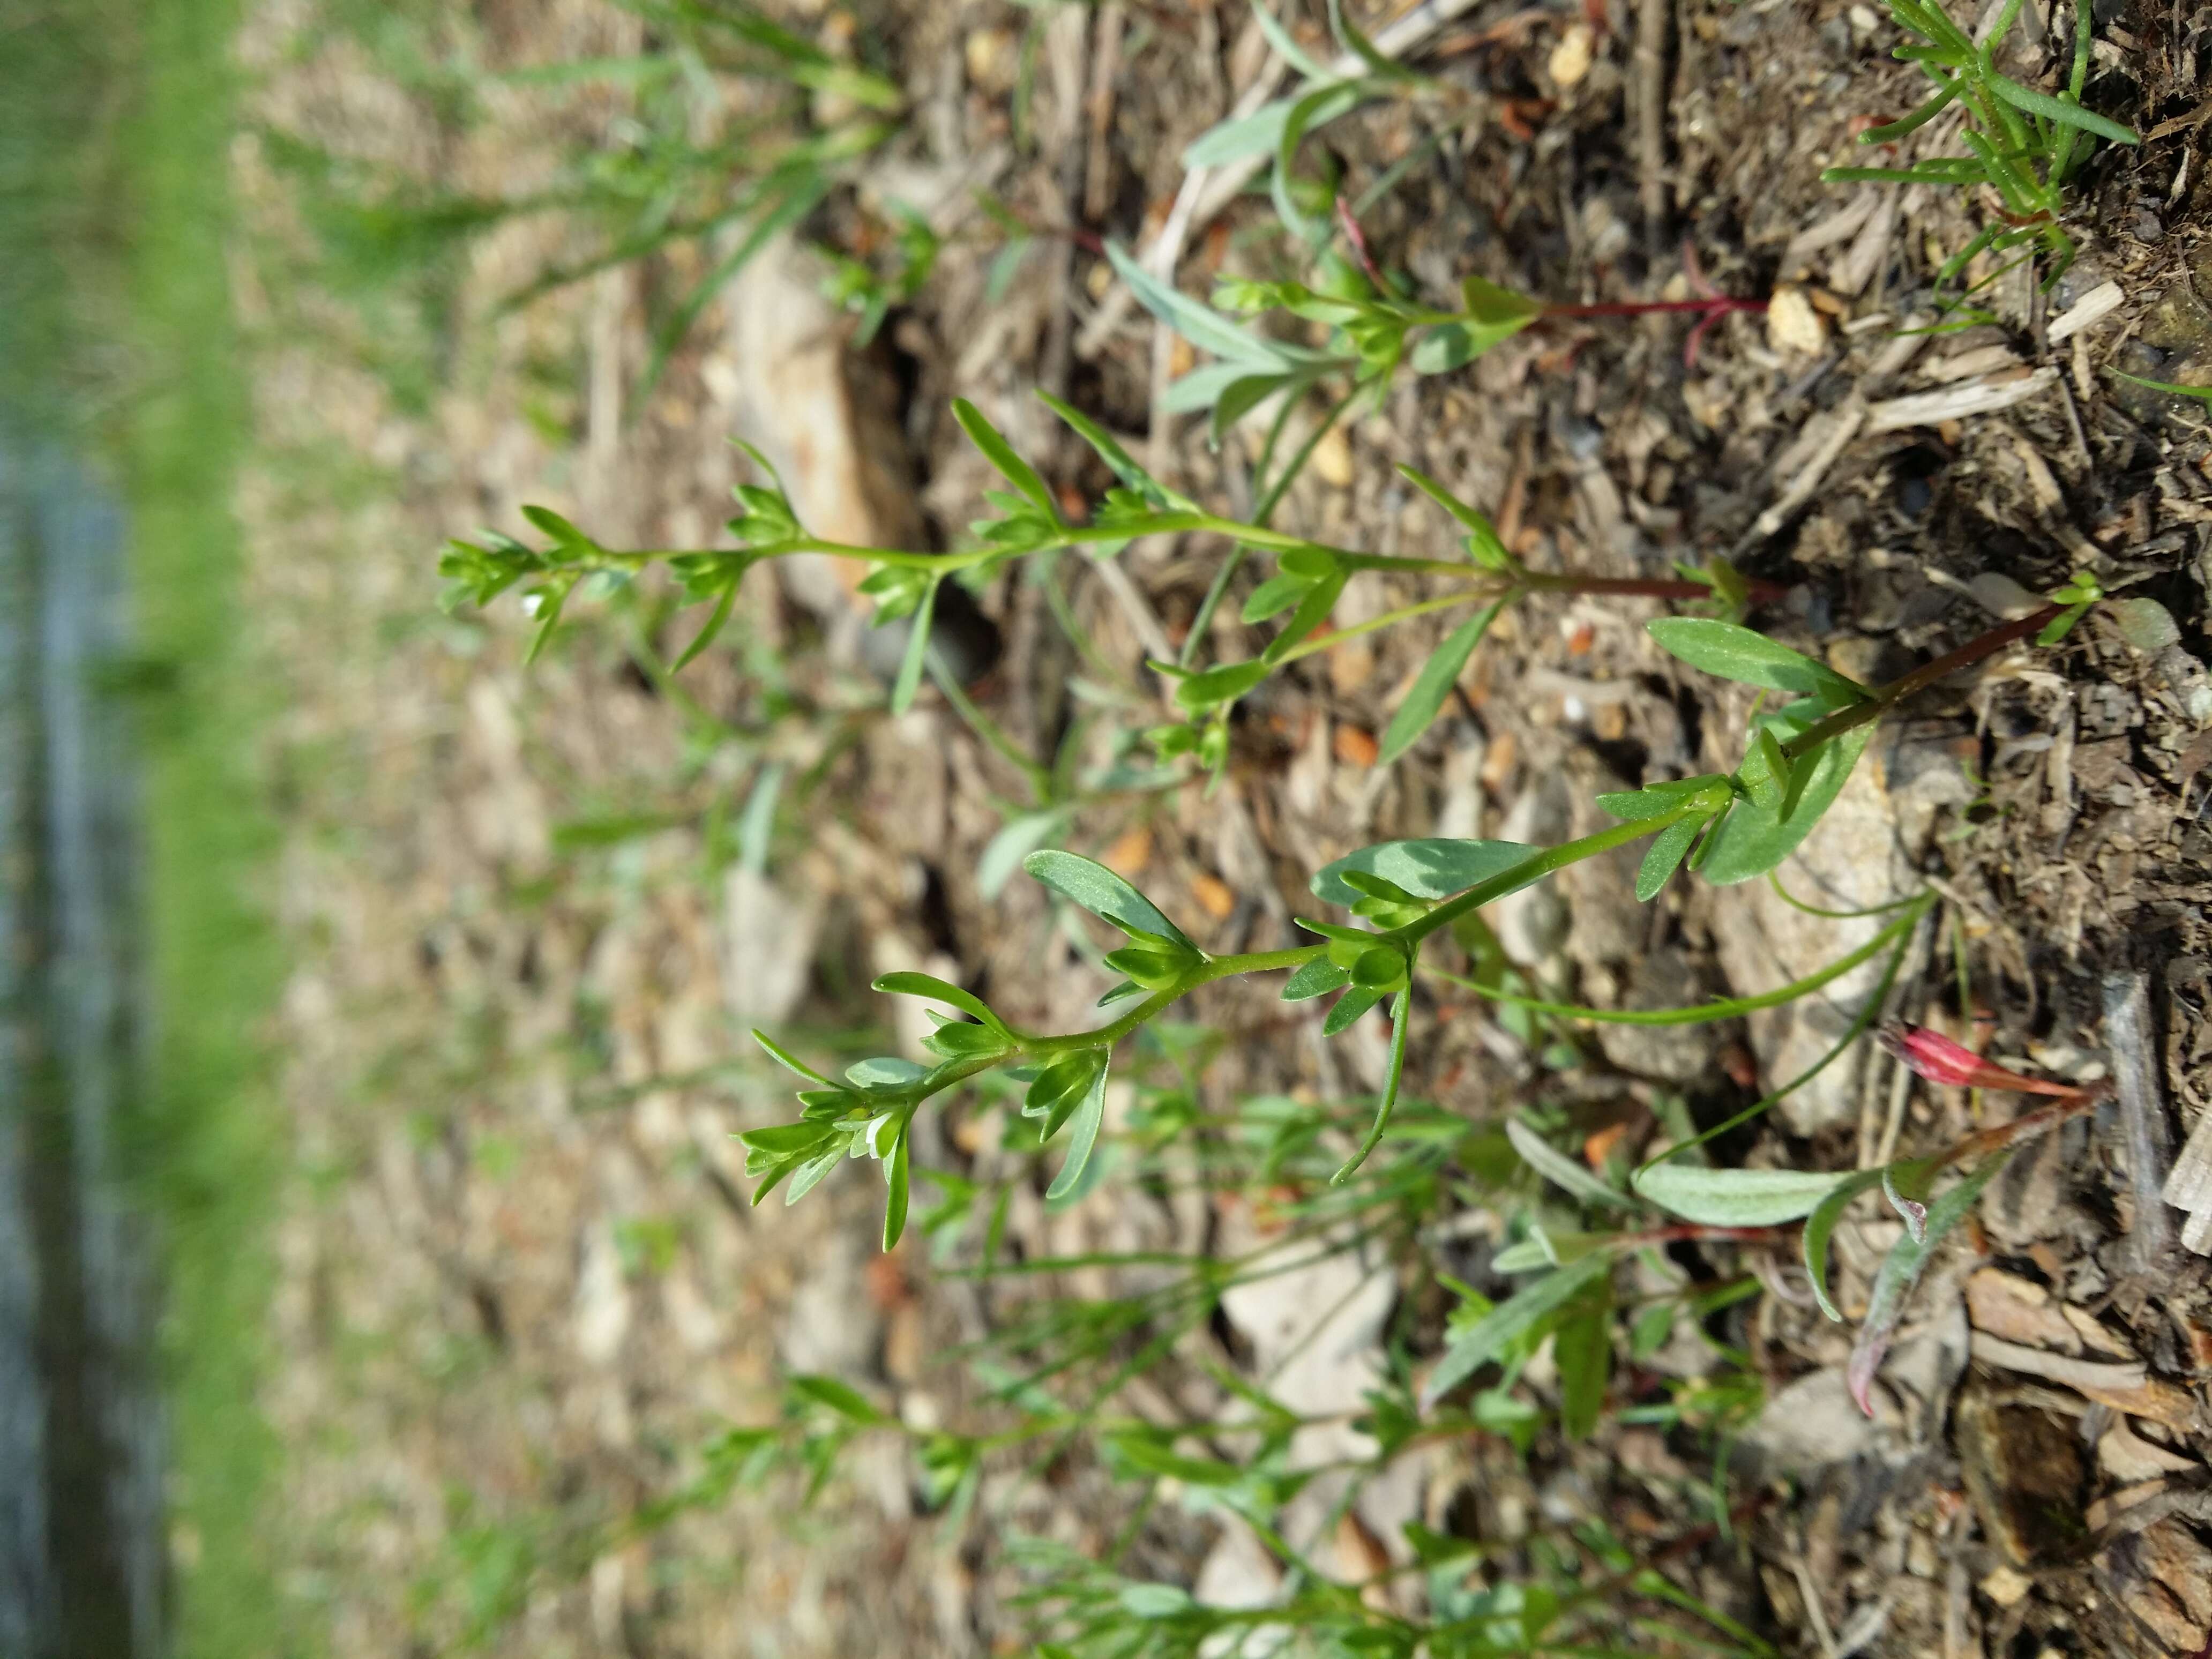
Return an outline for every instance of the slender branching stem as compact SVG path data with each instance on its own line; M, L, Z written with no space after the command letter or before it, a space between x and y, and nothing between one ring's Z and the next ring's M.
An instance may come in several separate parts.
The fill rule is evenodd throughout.
M2051 605L1989 631L1958 648L1875 690L1867 700L1825 717L1780 746L1786 757L1794 759L1808 753L1835 737L1879 719L1894 704L1993 654L2017 641L2034 635L2061 615L2063 606Z
M1723 314L1730 313L1764 313L1769 307L1769 301L1711 296L1676 301L1615 301L1547 306L1541 315L1546 319L1576 319L1668 314Z

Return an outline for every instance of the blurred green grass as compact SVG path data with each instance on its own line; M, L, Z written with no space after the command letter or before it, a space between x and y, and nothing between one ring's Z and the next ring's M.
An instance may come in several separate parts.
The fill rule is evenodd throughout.
M170 1525L176 1578L174 1652L232 1658L310 1651L285 1614L272 1543L277 1444L258 1409L272 1267L270 1232L283 1162L283 1135L266 1036L282 969L269 915L277 838L255 769L271 691L254 677L229 493L246 441L246 393L228 294L228 154L234 128L234 0L9 0L0 12L0 416L31 438L63 442L118 485L129 505L138 658L141 755L150 1073L122 1129L133 1194L156 1222L167 1296L161 1333L171 1417Z

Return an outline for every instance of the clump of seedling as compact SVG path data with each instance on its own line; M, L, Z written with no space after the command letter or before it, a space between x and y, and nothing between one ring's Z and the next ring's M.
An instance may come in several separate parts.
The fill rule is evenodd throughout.
M294 137L270 136L279 156L322 182L311 212L326 249L366 283L434 261L483 232L515 220L555 215L586 231L592 250L544 270L502 302L517 308L588 276L683 247L697 251L696 276L688 276L659 322L641 388L649 391L706 306L775 238L798 227L901 130L905 96L889 78L790 32L753 5L680 0L617 0L653 27L656 44L636 55L556 62L491 76L505 84L550 89L623 87L631 106L607 145L574 153L554 181L521 196L458 196L390 179L337 189L349 169ZM745 88L744 108L734 108L724 81ZM839 265L831 280L850 282L854 272Z
M1979 43L1953 21L1938 0L1887 0L1891 15L1916 40L1894 49L1897 58L1917 64L1933 87L1929 99L1903 118L1865 130L1859 141L1869 145L1893 144L1955 107L1960 118L1959 137L1968 154L1924 160L1908 167L1846 167L1828 169L1822 177L1830 182L1882 181L1921 183L1994 192L2000 205L1996 220L1944 262L1935 279L1939 289L1961 275L1978 255L2034 246L2049 258L2045 285L2054 283L2075 258L2076 246L2063 224L2065 191L2100 139L2130 147L2139 141L2132 129L2081 106L2091 51L2092 8L2075 0L2073 58L2067 84L2055 94L2027 86L1998 71L1994 53L2016 25L2023 0L2009 0Z

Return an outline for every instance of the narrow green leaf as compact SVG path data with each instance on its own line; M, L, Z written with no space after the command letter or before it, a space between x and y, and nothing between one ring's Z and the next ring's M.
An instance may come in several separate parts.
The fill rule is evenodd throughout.
M1393 715L1382 739L1377 765L1387 767L1395 762L1423 734L1441 712L1474 651L1501 610L1503 601L1494 601L1462 623L1431 653L1409 693Z
M1434 478L1406 463L1396 463L1396 471L1458 521L1469 533L1469 541L1481 543L1500 553L1504 551L1492 522L1486 514L1460 499ZM1488 559L1477 560L1490 568L1498 568Z
M1119 441L1093 420L1052 393L1040 390L1036 394L1058 417L1091 447L1121 484L1146 498L1157 508L1191 509L1195 506L1189 499L1165 488L1133 459Z
M562 549L571 551L592 549L596 544L568 519L550 508L537 504L526 504L520 509L521 514L530 524L551 538Z
M1782 1170L1712 1169L1671 1161L1645 1168L1632 1179L1632 1186L1644 1198L1685 1219L1702 1225L1753 1227L1776 1225L1810 1214L1841 1188L1857 1178L1854 1171L1840 1174Z
M1423 1388L1420 1402L1423 1411L1431 1410L1438 1400L1503 1352L1509 1345L1611 1273L1611 1257L1601 1251L1565 1264L1521 1290L1455 1339Z
M2069 100L2035 90L1998 74L1988 73L1979 78L2002 100L2019 109L2065 126L2079 129L2122 145L2135 146L2141 141L2131 129Z
M1382 1000L1382 993L1352 985L1347 988L1331 1008L1323 1023L1323 1035L1332 1036L1340 1034L1356 1020L1368 1012Z
M806 1065L759 1030L754 1028L750 1034L757 1043L772 1058L799 1076L825 1086L835 1087L830 1079Z
M1282 990L1281 1000L1294 1002L1309 1000L1326 994L1349 983L1350 971L1331 962L1325 957L1317 957L1295 971Z
M1329 71L1304 51L1282 24L1268 9L1264 0L1253 0L1254 22L1269 45L1294 70L1309 80L1321 81L1329 79Z
M1638 821L1671 812L1686 803L1690 798L1717 784L1726 784L1726 778L1716 773L1682 780L1662 781L1633 792L1608 792L1595 796L1595 804L1612 816L1628 821Z
M1044 849L1030 854L1022 863L1029 875L1128 934L1158 934L1195 951L1196 947L1179 928L1123 878L1097 862L1060 849Z
M1273 665L1262 657L1223 665L1183 678L1176 687L1175 698L1179 706L1193 713L1203 712L1232 702L1254 688L1267 678Z
M1109 262L1141 304L1151 313L1190 342L1224 357L1265 369L1289 368L1291 360L1267 341L1162 282L1142 266L1116 243L1109 241L1106 249Z
M1700 848L1700 873L1716 886L1731 884L1768 872L1795 850L1828 809L1844 787L1875 730L1871 721L1828 741L1813 754L1798 757L1792 766L1791 788L1779 814L1747 801L1737 801ZM1785 741L1811 720L1771 715L1777 735Z
M1657 896L1681 863L1698 834L1710 820L1692 816L1680 820L1659 833L1650 845L1638 869L1635 889L1638 901L1647 902Z
M1316 223L1297 206L1293 188L1297 153L1307 134L1346 113L1382 89L1363 81L1328 84L1299 95L1288 112L1276 146L1276 163L1270 178L1271 195L1276 211L1293 235L1304 241L1315 240Z
M844 1159L843 1148L833 1146L815 1158L798 1166L783 1188L784 1203L787 1207L793 1206Z
M1311 890L1323 901L1348 908L1358 902L1362 895L1342 880L1342 872L1352 869L1377 876L1423 899L1443 899L1495 878L1534 857L1540 849L1514 842L1433 838L1376 843L1327 865L1310 879Z
M1908 115L1897 121L1867 130L1860 134L1861 143L1877 144L1893 143L1915 131L1947 108L1958 94L1960 84L1958 81L1946 81L1937 93Z
M1398 990L1389 1010L1393 1025L1385 1079L1375 1116L1363 1141L1348 1161L1332 1176L1332 1185L1342 1185L1365 1161L1385 1135L1400 1093L1408 1041L1410 987ZM1363 988L1356 984L1346 997L1359 994Z
M1601 1278L1559 1328L1553 1340L1553 1354L1559 1381L1561 1432L1570 1440L1584 1440L1593 1433L1602 1414L1613 1362L1611 1335L1612 1297L1609 1278Z
M954 398L952 404L953 415L971 441L1010 483L1048 519L1057 522L1056 508L1051 492L1036 470L1013 450L1010 443L975 405L964 398Z
M2166 382L2148 379L2113 368L2112 373L2118 378L2150 389L2171 395L2196 399L2206 404L2208 410L2212 410L2212 386Z
M544 593L537 627L525 652L524 663L526 666L534 665L556 634L566 598L566 592L550 591Z
M733 580L723 589L707 622L671 665L670 673L679 672L707 648L718 635L731 613L738 592L738 582Z
M852 1421L872 1426L888 1425L893 1419L850 1386L835 1378L816 1375L802 1375L790 1378L787 1386L794 1395L825 1407Z
M1870 1419L1874 1413L1869 1392L1911 1293L1937 1247L1977 1202L1981 1191L2009 1159L2008 1151L1989 1158L1928 1208L1924 1238L1916 1240L1909 1232L1893 1247L1877 1273L1868 1310L1845 1368L1846 1383L1854 1400Z
M1606 1247L1616 1235L1590 1232L1546 1232L1540 1231L1497 1252L1489 1263L1493 1273L1512 1274L1573 1262Z
M1618 1210L1634 1209L1633 1200L1607 1185L1580 1163L1549 1145L1518 1114L1507 1119L1504 1133L1522 1160L1547 1179L1584 1201Z
M1230 386L1251 373L1249 364L1241 360L1226 360L1202 365L1171 382L1162 394L1159 406L1164 412L1182 414L1209 410Z
M1361 988L1387 991L1399 983L1406 973L1405 957L1400 950L1377 945L1364 951L1355 961L1351 970L1352 982Z
M1007 821L987 845L978 860L976 877L979 891L986 900L995 900L1022 861L1023 857L1064 835L1073 821L1073 809L1065 806L1020 815Z
M1247 599L1241 612L1241 619L1249 625L1264 622L1297 604L1314 584L1298 576L1279 574L1261 584Z
M805 1153L824 1144L838 1132L833 1124L804 1121L798 1123L769 1126L741 1132L738 1139L750 1149L775 1158L785 1158Z
M854 1063L847 1068L846 1078L848 1082L863 1090L897 1088L919 1081L927 1074L927 1068L902 1057L884 1056L868 1058Z
M1802 1251L1808 1277L1820 1310L1832 1321L1841 1322L1843 1316L1830 1298L1826 1288L1826 1262L1830 1238L1852 1200L1880 1182L1883 1172L1880 1168L1856 1172L1838 1184L1809 1214L1802 1235Z
M1231 382L1222 392L1214 405L1209 428L1210 442L1217 448L1234 425L1273 395L1294 384L1295 377L1286 374L1269 373L1246 376Z
M1755 805L1763 809L1779 811L1786 798L1792 770L1770 727L1763 726L1755 728L1751 750L1741 774ZM1755 758L1758 763L1755 769L1749 763Z
M919 997L939 1002L969 1014L984 1024L1003 1033L1007 1030L1006 1025L981 999L967 990L936 976L915 971L899 971L878 976L871 988L878 993Z
M1345 13L1341 0L1327 0L1330 24L1338 39L1380 79L1403 83L1416 83L1419 78L1410 70L1383 54Z
M909 637L890 696L890 708L893 714L902 714L911 707L923 670L929 641L933 608L939 583L933 580L925 591L911 620Z
M882 1237L882 1249L887 1253L896 1247L904 1230L909 1203L908 1135L908 1126L902 1126L887 1165L888 1194Z
M1542 315L1545 308L1542 301L1471 274L1462 281L1462 307L1475 324L1486 330L1504 328L1513 332L1528 325Z
M1647 631L1667 652L1716 677L1803 696L1820 697L1840 708L1867 700L1867 690L1820 663L1752 629L1713 618L1678 617L1656 619L1647 624Z
M1103 1123L1105 1092L1109 1068L1102 1057L1091 1085L1073 1115L1069 1128L1069 1144L1066 1158L1047 1194L1047 1202L1065 1200L1076 1191L1090 1161Z
M1297 608L1279 633L1267 645L1258 661L1269 666L1279 664L1292 647L1327 622L1348 580L1348 573L1340 568L1314 585L1302 599Z
M1201 133L1185 148L1182 159L1186 173L1203 167L1215 167L1274 151L1295 100L1294 96L1270 100L1245 117L1224 121Z

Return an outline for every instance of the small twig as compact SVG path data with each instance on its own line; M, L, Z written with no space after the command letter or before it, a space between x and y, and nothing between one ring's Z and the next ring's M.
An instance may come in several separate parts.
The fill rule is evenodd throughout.
M1364 234L1350 205L1341 195L1337 195L1334 202L1335 215L1362 270L1380 292L1388 295L1389 288L1374 259Z
M1121 68L1122 40L1127 15L1124 0L1106 0L1097 13L1091 57L1091 84L1086 102L1089 131L1088 154L1082 205L1087 223L1103 223L1111 204L1111 137L1115 87Z
M1121 607L1146 651L1157 661L1173 662L1176 651L1156 611L1134 583L1120 558L1088 561L1089 566Z
M1163 228L1139 255L1146 267L1171 283L1183 242L1192 230L1211 222L1273 158L1271 150L1215 168L1194 168L1187 173ZM1481 0L1427 0L1376 31L1370 42L1382 57L1395 60L1409 55L1450 22L1475 8ZM1126 283L1116 283L1078 337L1077 351L1086 358L1096 355L1125 323L1136 301ZM1230 120L1252 116L1273 96L1287 65L1273 56L1231 109ZM1349 80L1369 72L1369 67L1358 55L1346 51L1325 65L1329 80Z
M1666 102L1662 86L1670 0L1638 0L1638 33L1632 58L1636 93L1640 203L1648 244L1657 248L1668 207L1664 162Z
M2135 1217L2130 1241L2130 1263L2139 1275L2151 1273L2173 1245L2173 1228L2162 1193L2172 1159L2172 1139L2153 1060L2155 1050L2146 975L2137 971L2108 974L2102 985L2106 1042L2112 1062L2115 1092L2124 1129Z

